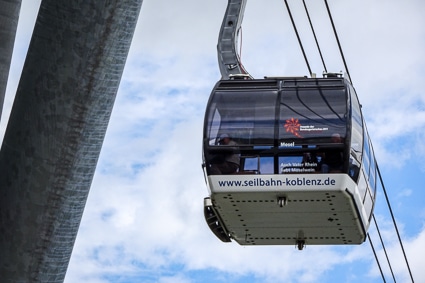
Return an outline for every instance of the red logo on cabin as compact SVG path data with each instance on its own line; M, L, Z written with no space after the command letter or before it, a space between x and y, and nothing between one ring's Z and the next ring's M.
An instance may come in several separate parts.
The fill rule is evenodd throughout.
M292 133L294 135L299 138L301 138L301 136L299 133L301 124L300 126L298 119L290 118L292 119L287 119L285 124L284 125L285 130L286 128L286 132Z

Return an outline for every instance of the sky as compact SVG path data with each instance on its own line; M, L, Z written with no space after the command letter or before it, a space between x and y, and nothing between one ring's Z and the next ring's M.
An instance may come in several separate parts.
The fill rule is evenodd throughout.
M179 1L157 0L144 0L133 41L67 273L65 282L122 283L142 282L179 283L214 282L287 282L291 283L326 282L383 282L369 242L352 246L308 246L301 252L293 246L240 246L236 243L223 243L211 233L203 217L203 199L208 193L201 167L202 126L206 104L213 86L220 78L216 49L218 34L227 4L227 0L183 0ZM354 86L359 97L375 153L415 282L425 282L425 272L420 261L425 248L425 184L425 94L421 87L421 79L425 74L425 2L421 0L328 0ZM253 77L309 75L283 0L248 0L243 23L241 54L243 64ZM23 0L0 132L2 137L19 79L40 1ZM375 214L398 283L411 281L408 273L382 190L378 190ZM323 1L307 0L328 70L338 72L344 68ZM312 70L320 76L323 68L300 0L289 0ZM393 282L375 231L372 224L370 231L388 282Z

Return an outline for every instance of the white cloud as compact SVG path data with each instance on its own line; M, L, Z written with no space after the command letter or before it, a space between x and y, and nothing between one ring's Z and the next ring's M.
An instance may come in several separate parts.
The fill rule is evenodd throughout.
M203 112L210 92L219 75L216 60L216 40L227 0L201 4L188 0L179 3L178 7L159 1L144 1L138 28L108 132L69 270L70 278L74 278L81 265L89 266L84 274L88 276L123 273L156 274L158 280L169 281L198 282L180 273L198 270L215 270L229 278L251 275L263 282L315 282L339 266L350 265L353 273L346 279L348 283L361 280L354 266L375 266L368 243L354 247L309 247L301 253L292 247L242 247L235 244L222 244L208 229L202 216L202 198L208 195L200 167ZM424 67L424 58L408 52L410 45L424 45L417 37L424 32L421 25L407 33L398 28L408 18L422 19L419 12L411 7L407 12L394 14L393 9L405 10L410 7L396 1L385 4L353 1L346 4L330 3L350 69L362 103L380 162L391 164L388 160L397 160L401 166L415 156L409 148L388 147L398 138L415 132L415 125L406 124L406 114L423 128L423 113L412 110L422 98L417 95L419 84L417 71ZM264 75L302 75L307 73L283 4L274 0L266 7L263 1L250 1L247 6L243 31L243 59L245 65L254 76L260 78ZM338 51L331 45L335 43L323 38L330 64L328 68L333 71L342 69ZM320 8L320 15L326 15L326 11L316 3L310 3L312 16ZM312 64L319 75L323 69L316 59ZM374 271L369 274L371 280L379 280L380 276ZM414 75L402 76L400 71L415 70ZM93 257L93 251L101 250L102 259ZM315 20L330 28L329 24L315 16ZM111 262L116 264L112 271L106 272ZM322 36L330 33L318 30ZM296 11L296 15L299 19L303 15ZM291 2L293 9L300 6ZM399 42L394 34L401 37ZM174 265L184 266L176 269Z
M379 243L379 239L376 234L372 235L376 251L380 261L382 269L387 279L392 278L393 274L397 281L398 282L411 282L410 271L416 283L422 281L425 277L425 273L423 270L421 261L422 255L419 251L423 251L425 247L425 230L422 226L421 232L416 236L412 238L406 238L403 227L399 227L400 235L403 242L403 250L400 244L398 237L391 223L387 222L380 228L381 234L384 240L386 251L390 261L392 273L387 263L387 260L384 251ZM371 271L371 273L376 275L380 274L376 264ZM405 254L407 258L407 264L405 260ZM383 218L377 221L382 222Z
M364 279L358 266L371 269L368 279L381 281L368 244L351 247L308 246L302 253L292 247L241 247L234 243L222 244L209 230L203 218L202 199L208 194L201 170L201 148L203 115L210 91L220 76L216 58L216 48L218 33L227 1L206 1L184 0L174 3L164 0L144 0L138 26L121 84L65 282L119 282L119 275L136 281L143 276L149 282L200 282L190 276L191 271L219 272L217 276L237 279L246 276L264 282L317 282L339 269L352 270L341 275L349 283ZM425 20L422 14L425 4L422 0L353 1L329 1L350 71L362 104L379 163L398 170L424 156L425 98L421 84L425 69ZM242 56L245 66L257 79L267 75L306 75L307 70L282 1L270 0L266 6L263 0L249 0L244 18ZM307 1L330 71L339 71L343 68L324 6L318 1ZM416 281L425 280L425 274L420 267L422 252L425 248L425 229L406 241L406 249ZM300 4L289 0L295 19L305 21L299 28L305 42L313 70L320 75L323 69L311 38L307 39L308 26ZM31 28L30 14L40 2L23 1L24 21L18 37L20 46L26 46ZM7 105L10 107L23 55L25 47L19 47L15 59ZM398 193L403 204L410 194L418 198L425 196L419 188L407 185L407 189ZM390 242L391 252L397 255L397 273L407 278L399 252L392 248L393 234L385 232Z

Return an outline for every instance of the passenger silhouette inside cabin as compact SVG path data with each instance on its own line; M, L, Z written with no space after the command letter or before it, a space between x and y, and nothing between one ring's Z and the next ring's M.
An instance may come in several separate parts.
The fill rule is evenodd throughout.
M221 174L230 174L235 173L238 171L240 164L240 155L238 151L237 143L231 139L231 137L227 134L221 134L218 140L218 144L223 146L224 151L221 153L215 156L211 160L210 174L218 175Z
M321 165L321 169L322 173L335 173L342 172L343 166L343 153L337 148L331 148L327 150L325 150L322 154ZM333 134L331 138L332 143L337 144L339 144L343 143L343 139L341 138L339 134Z
M303 152L302 164L305 173L313 173L317 171L319 167L319 163L316 153L305 152L304 154Z

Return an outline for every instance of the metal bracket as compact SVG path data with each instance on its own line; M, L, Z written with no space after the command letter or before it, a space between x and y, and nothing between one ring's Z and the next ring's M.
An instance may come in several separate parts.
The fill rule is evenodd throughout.
M222 77L222 79L230 79L230 76L239 74L247 75L250 79L252 78L245 69L240 61L240 56L237 51L238 43L238 36L241 26L246 3L247 0L229 0L220 31L217 48L219 66Z
M277 202L280 208L281 207L286 206L288 202L288 201L287 197L278 197Z

